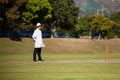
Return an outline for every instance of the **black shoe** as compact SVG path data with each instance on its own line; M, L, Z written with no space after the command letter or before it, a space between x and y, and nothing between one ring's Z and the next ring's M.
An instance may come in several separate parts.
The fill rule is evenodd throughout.
M38 62L43 62L45 60L38 60Z
M37 60L33 59L34 62L37 62L35 61Z
M34 63L38 61L33 61Z

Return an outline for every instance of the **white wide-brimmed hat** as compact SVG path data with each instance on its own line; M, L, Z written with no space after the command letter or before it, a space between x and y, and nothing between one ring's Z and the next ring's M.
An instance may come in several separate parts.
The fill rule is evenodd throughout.
M40 24L42 23L37 23L36 25L37 27L42 25Z

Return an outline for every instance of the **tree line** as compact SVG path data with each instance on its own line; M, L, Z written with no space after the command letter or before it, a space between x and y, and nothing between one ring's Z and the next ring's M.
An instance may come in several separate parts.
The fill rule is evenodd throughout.
M102 14L91 16L82 16L82 17L78 19L78 23L75 25L75 29L77 33L78 32L81 36L91 36L91 39L96 39L94 38L99 39L106 39L106 38L110 39L115 37L120 38L120 12L112 14L110 17L103 16Z
M54 29L56 29L58 31L62 31L71 35L77 34L79 36L92 36L92 38L98 38L102 39L107 38L105 37L111 38L115 36L120 37L120 12L114 14L109 17L104 16L100 15L86 16L82 16L79 18L78 19L79 7L76 7L74 0L0 0L0 31L3 31L9 34L10 31L18 30L21 29L32 30L35 28L35 24L38 22L42 23L44 29L52 33L50 34L54 34Z

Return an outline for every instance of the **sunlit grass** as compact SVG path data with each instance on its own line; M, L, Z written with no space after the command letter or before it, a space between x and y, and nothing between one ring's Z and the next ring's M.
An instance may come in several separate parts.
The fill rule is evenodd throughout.
M19 42L11 41L8 39L0 39L0 80L120 80L120 62L115 62L113 63L109 61L107 63L105 60L105 54L106 52L104 48L103 49L103 44L106 42L110 45L109 59L120 59L119 47L119 42L115 41L112 42L110 39L110 41L85 41L83 40L81 41L73 39L68 40L66 39L45 39L46 47L42 52L42 57L45 61L41 63L36 62L35 64L32 60L33 48L34 43L33 43L32 39L23 39L23 42ZM96 60L96 62L89 62L89 59L90 60ZM69 48L71 42L72 46L68 52ZM101 62L97 62L97 59L98 60L104 60ZM65 43L64 47L61 43L59 42ZM88 60L88 61L78 61L80 60ZM56 44L52 44L55 42L57 42ZM71 51L75 49L77 51ZM57 54L61 52L63 53L61 54ZM70 41L67 44L66 42ZM78 48L80 49L76 49L76 47ZM72 52L69 54L67 53ZM85 47L88 46L87 48ZM113 49L111 48L114 47ZM89 52L90 50L90 54Z
M31 57L28 55L8 55L0 56L0 80L42 80L40 79L45 80L102 80L119 80L120 78L120 64L118 63L99 63L81 62L55 62L53 61L57 59L56 58L60 59L64 59L64 58L56 56L56 57L52 55L51 54L51 58L47 58L47 56L49 56L49 54L44 56L44 58L49 59L41 63L35 62L37 63L32 62ZM52 60L50 59L53 58Z

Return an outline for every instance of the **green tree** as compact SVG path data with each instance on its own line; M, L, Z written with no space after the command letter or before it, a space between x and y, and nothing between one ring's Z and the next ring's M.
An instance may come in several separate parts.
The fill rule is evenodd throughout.
M110 18L111 20L115 22L114 29L115 34L119 37L120 37L120 12L119 12L112 14Z
M76 32L82 36L89 35L90 31L90 17L88 16L85 16L81 17L78 19L78 23L76 24L74 28Z
M16 22L21 18L21 14L20 9L26 2L28 0L0 0L0 18L2 19L1 22L2 22L1 25L1 29L7 32L10 30L8 29L12 27L10 25L15 24L15 22Z
M104 38L109 31L113 28L114 24L109 18L105 17L100 14L101 15L97 15L92 21L91 24L91 28L92 34L97 34L98 38L99 39Z
M28 24L33 23L33 24L37 22L45 23L43 22L46 20L52 18L51 12L52 10L52 8L49 2L47 1L49 0L28 0L28 3L26 5L26 12L25 10L22 14L22 19L24 22L24 23Z
M51 4L53 8L52 14L53 16L51 22L48 22L52 27L54 24L59 27L64 29L69 30L73 29L74 26L77 21L78 14L79 12L79 8L75 6L74 0L49 0L49 1Z
M112 20L120 24L120 12L119 12L112 14L110 18Z

